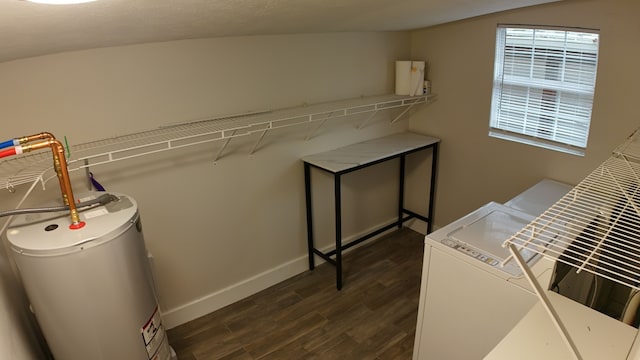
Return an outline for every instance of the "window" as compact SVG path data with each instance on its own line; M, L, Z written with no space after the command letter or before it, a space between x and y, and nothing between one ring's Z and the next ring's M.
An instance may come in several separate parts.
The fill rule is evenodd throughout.
M584 155L587 143L595 85L598 55L599 35L595 31L580 29L566 29L499 25L497 31L496 51L491 114L489 136L501 138L579 155Z

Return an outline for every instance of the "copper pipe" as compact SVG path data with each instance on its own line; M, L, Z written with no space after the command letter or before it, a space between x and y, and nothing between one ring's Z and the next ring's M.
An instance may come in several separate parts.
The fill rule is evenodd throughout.
M20 144L25 144L33 141L40 140L51 139L55 139L54 135L48 132L42 132L42 133L26 136L19 138L18 140Z
M45 148L50 147L53 153L54 163L59 180L64 203L69 206L71 221L70 227L73 229L78 229L84 226L84 222L80 221L79 215L76 207L69 175L68 168L64 152L64 147L60 141L52 137L46 140L37 143L24 145L22 148L23 152L28 152ZM45 135L49 133L41 133Z
M34 141L39 140L55 140L55 136L51 133L47 132L42 132L40 133L22 137L18 139L20 144L27 144ZM59 156L57 151L52 148L54 168L58 177L61 189L66 188L61 174L61 169ZM62 195L64 205L69 206L69 202L64 190L63 190ZM30 151L29 149L22 151ZM64 151L62 155L64 158ZM25 148L25 146L22 147Z

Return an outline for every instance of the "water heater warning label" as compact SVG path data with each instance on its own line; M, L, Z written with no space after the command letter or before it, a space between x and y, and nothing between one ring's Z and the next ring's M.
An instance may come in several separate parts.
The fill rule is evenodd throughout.
M165 332L162 324L160 315L157 307L156 307L151 317L141 329L142 337L150 360L158 360L167 359L166 354L168 346L165 337Z

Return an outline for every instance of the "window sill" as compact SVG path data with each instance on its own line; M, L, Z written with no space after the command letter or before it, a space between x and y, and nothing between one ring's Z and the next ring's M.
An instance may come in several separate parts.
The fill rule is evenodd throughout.
M561 152L573 155L581 156L585 156L585 149L556 143L537 138L531 137L519 136L515 134L506 133L498 131L491 129L489 132L489 136L496 138L520 143L533 146L544 148L550 150Z

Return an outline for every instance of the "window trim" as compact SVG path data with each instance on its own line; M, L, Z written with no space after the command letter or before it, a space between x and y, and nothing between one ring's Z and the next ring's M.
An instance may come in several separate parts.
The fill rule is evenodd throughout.
M489 136L497 138L535 146L581 156L585 155L591 125L596 83L600 49L600 31L597 29L561 26L532 25L528 24L509 24L499 23L496 28L496 36L490 119L489 124ZM582 86L577 84L568 86L562 84L562 80L530 79L511 76L505 81L504 71L505 67L504 57L506 46L506 36L500 36L500 31L505 31L509 28L517 28L539 30L553 30L567 32L593 33L598 35L598 44L594 62L593 86L589 85ZM584 147L560 141L542 138L537 136L499 128L494 126L498 120L498 107L503 91L503 84L512 84L517 85L521 83L525 87L544 91L549 89L553 91L560 90L568 91L572 94L578 94L582 93L591 96L587 127L584 142ZM562 55L562 60L567 59L566 53ZM558 118L554 116L553 120L556 124ZM502 60L498 61L498 56L503 56Z

